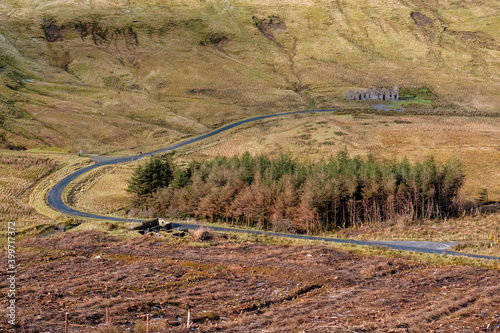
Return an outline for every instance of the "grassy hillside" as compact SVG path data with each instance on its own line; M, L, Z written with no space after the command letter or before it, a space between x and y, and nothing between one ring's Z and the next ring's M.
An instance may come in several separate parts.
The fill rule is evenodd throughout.
M135 152L155 148L183 137L205 132L210 128L251 115L294 109L336 106L367 107L364 103L347 104L344 100L345 92L350 89L399 84L403 89L432 91L431 105L422 107L435 110L497 112L499 108L497 93L500 82L500 34L499 5L496 1L355 1L349 0L327 1L198 1L193 0L155 1L114 0L62 1L29 1L7 0L0 3L0 143L4 148L54 146L73 151L81 149L93 153L110 153L131 147Z

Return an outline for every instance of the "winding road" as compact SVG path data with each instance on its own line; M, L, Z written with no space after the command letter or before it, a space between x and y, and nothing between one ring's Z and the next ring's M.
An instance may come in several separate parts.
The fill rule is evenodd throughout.
M68 206L62 199L62 193L67 186L78 177L94 169L104 166L130 162L141 158L166 152L203 140L234 128L244 124L266 119L291 115L314 113L339 112L342 109L326 109L322 110L310 110L289 112L258 116L239 121L222 127L206 134L184 141L166 148L139 155L109 159L83 168L69 175L64 178L51 188L46 197L47 202L52 208L65 214L88 218L94 218L103 220L137 222L143 221L138 219L131 219L100 215L83 212L74 209ZM215 231L228 232L236 232L262 235L266 235L296 239L311 240L367 246L381 246L396 250L411 251L434 254L443 254L457 256L465 256L471 258L500 260L500 257L459 253L448 250L458 243L454 242L401 241L365 241L301 235L269 232L233 228L217 227L209 227ZM176 223L173 227L177 228L198 229L200 225L181 223Z

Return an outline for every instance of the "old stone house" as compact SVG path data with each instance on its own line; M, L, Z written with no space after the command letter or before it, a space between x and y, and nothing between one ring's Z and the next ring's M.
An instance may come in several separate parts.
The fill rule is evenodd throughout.
M376 89L372 87L367 90L355 90L357 91L349 90L347 93L347 100L363 100L361 101L370 100L396 101L399 100L399 89L396 84L392 90L386 89L387 88Z

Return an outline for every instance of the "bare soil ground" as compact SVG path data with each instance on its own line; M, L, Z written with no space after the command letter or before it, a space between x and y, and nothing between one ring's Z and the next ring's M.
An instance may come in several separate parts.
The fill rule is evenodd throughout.
M64 233L42 239L26 239L19 243L19 267L17 279L19 332L55 332L64 329L64 313L69 313L69 332L99 332L145 331L144 315L150 314L150 332L186 331L187 308L191 306L192 331L263 332L500 332L500 277L498 270L466 266L436 265L394 257L371 256L351 253L345 250L323 245L276 245L234 240L230 237L219 237L210 243L194 242L190 239L178 240L153 236L142 236L126 239L118 238L110 233L90 229ZM106 307L109 307L111 325L104 325ZM6 303L2 298L1 311L5 313Z

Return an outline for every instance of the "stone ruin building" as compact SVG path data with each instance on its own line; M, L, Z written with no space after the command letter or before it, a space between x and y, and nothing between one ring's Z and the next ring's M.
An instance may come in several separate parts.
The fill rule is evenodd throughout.
M347 93L347 100L357 100L355 101L363 100L361 101L370 100L395 101L399 100L399 89L397 85L391 90L385 88L379 89L371 88L367 90L355 90L357 91L349 90Z

